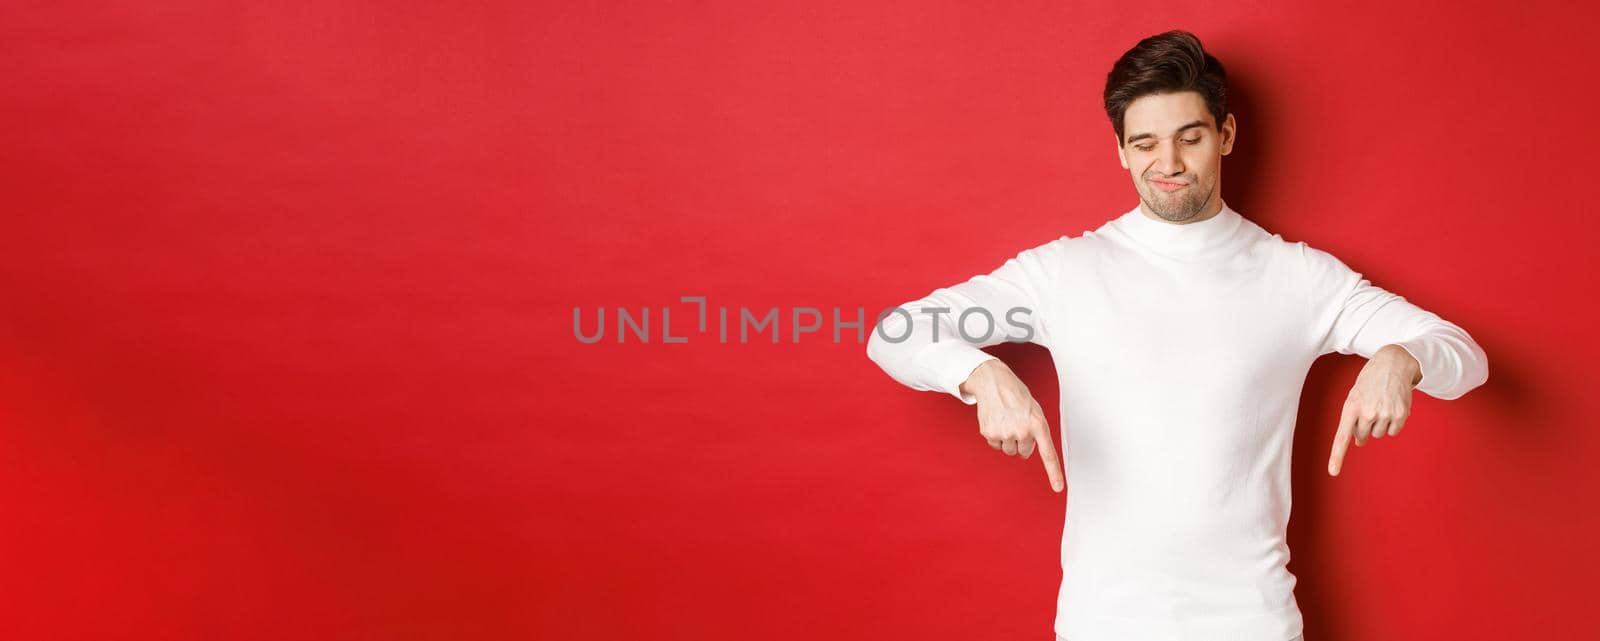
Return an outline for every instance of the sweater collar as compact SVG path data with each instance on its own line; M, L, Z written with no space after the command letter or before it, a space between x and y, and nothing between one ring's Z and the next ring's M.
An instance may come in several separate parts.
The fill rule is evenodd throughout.
M1185 224L1176 224L1154 219L1148 216L1137 206L1116 219L1116 224L1122 232L1136 241L1158 252L1175 256L1190 257L1205 253L1221 245L1231 237L1243 221L1243 217L1223 201L1221 210L1215 215L1203 221Z

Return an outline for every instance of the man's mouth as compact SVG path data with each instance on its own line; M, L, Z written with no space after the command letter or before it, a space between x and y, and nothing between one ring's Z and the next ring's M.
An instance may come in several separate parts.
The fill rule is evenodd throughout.
M1170 192L1178 190L1188 186L1188 183L1153 179L1149 181L1149 182L1166 192Z

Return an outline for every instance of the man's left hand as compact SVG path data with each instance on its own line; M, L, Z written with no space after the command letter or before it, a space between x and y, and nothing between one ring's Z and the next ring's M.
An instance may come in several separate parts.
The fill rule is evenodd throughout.
M1413 388L1421 379L1420 363L1402 347L1391 344L1382 348L1369 360L1360 373L1344 404L1329 463L1329 475L1338 476L1343 458L1352 439L1357 446L1364 446L1368 438L1381 438L1386 435L1397 436L1410 412Z

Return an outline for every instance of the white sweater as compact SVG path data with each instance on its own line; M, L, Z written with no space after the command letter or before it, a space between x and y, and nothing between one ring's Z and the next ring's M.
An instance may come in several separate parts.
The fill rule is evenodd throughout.
M1329 253L1269 233L1224 204L1220 213L1201 222L1178 226L1145 216L1138 207L1074 238L1063 237L1021 252L995 270L900 306L910 315L888 314L870 338L867 355L895 380L914 389L950 393L969 405L977 402L957 389L977 365L993 357L978 349L1032 331L1031 341L1049 349L1059 376L1061 425L1056 440L1061 446L1068 484L1055 633L1073 641L1286 641L1303 631L1285 537L1291 507L1290 459L1300 391L1313 360L1332 352L1370 357L1382 346L1397 343L1420 361L1422 377L1416 388L1435 398L1454 399L1487 381L1486 354L1463 329L1373 284ZM964 339L955 324L962 311L976 306L988 310L997 329L986 340L984 316L967 314ZM917 310L943 307L952 312L935 316ZM1018 306L1032 311L1010 316L1006 312Z

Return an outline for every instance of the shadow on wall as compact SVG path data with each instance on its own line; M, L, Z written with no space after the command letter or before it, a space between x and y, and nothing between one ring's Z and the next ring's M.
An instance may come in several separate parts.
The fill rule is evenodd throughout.
M1222 168L1223 196L1229 206L1266 227L1269 222L1258 219L1254 213L1260 211L1256 205L1265 200L1260 185L1271 177L1264 174L1266 164L1264 156L1271 147L1263 142L1270 139L1270 119L1266 117L1262 95L1256 89L1255 76L1246 66L1229 59L1225 64L1228 73L1229 109L1236 121L1236 141L1230 154L1224 158Z

